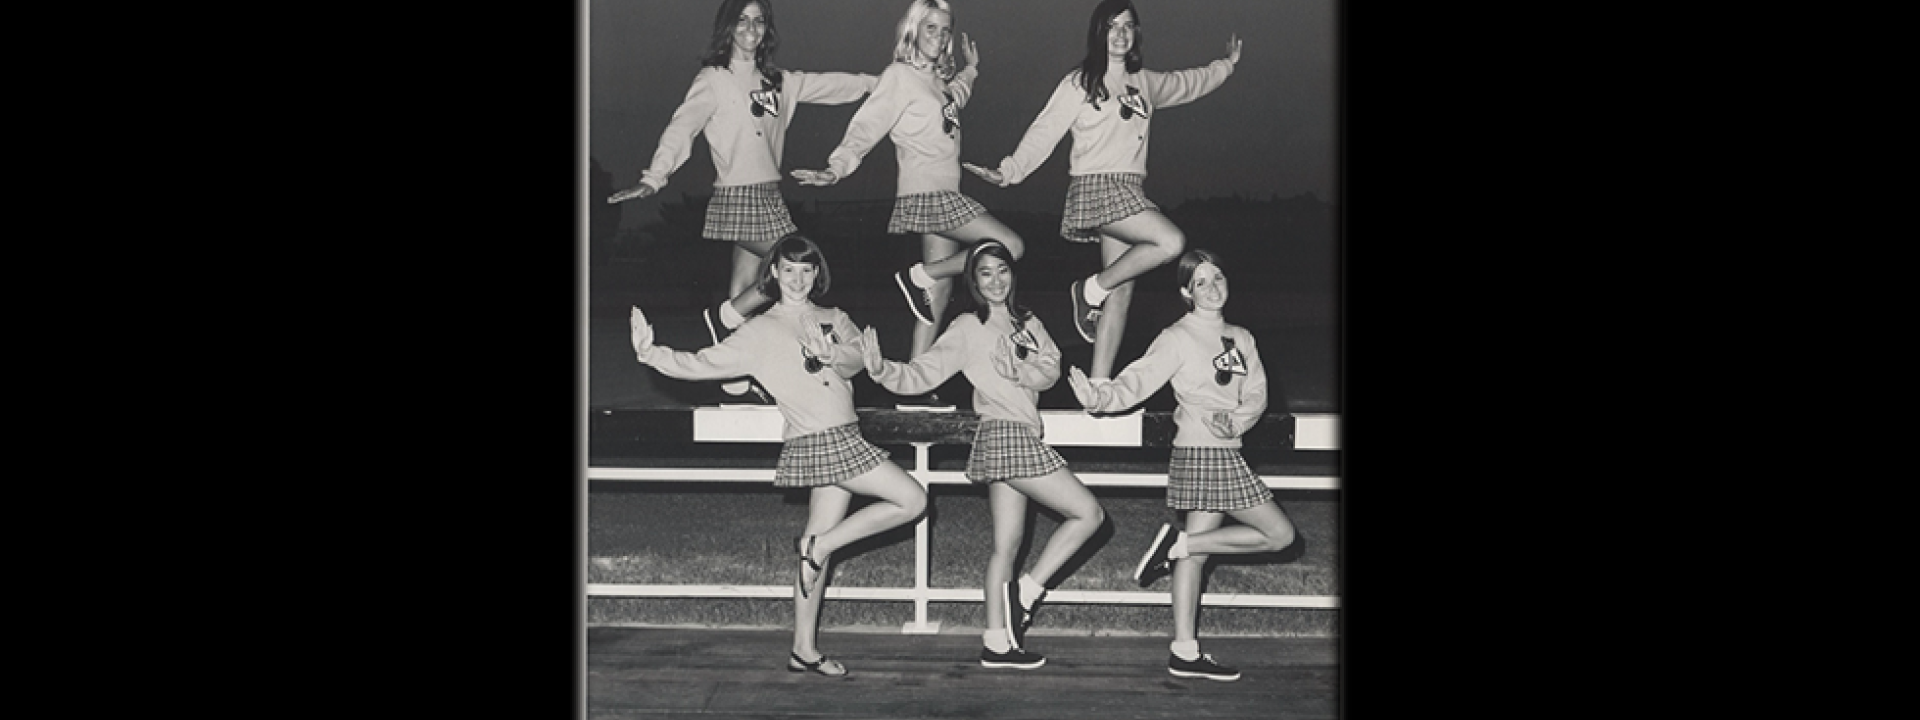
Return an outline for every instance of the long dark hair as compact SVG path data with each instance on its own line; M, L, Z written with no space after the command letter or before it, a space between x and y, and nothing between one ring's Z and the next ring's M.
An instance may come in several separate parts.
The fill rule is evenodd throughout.
M1015 259L1010 251L1002 242L992 239L983 239L973 246L967 259L963 273L970 298L974 304L972 311L977 320L984 324L990 316L990 305L979 288L977 270L980 259L984 256L996 257L1003 261L1011 271L1015 264ZM1017 330L1033 315L1028 309L1016 304L1017 273L1006 297L1006 305Z
M1139 72L1143 63L1141 49L1144 39L1138 29L1141 23L1139 12L1130 0L1102 0L1091 16L1087 38L1087 53L1080 66L1080 84L1086 90L1086 102L1093 103L1109 98L1104 83L1104 75L1108 66L1106 43L1110 20L1123 12L1132 11L1136 28L1131 46L1124 58L1127 73Z
M797 232L781 238L761 259L759 266L759 279L758 292L777 301L781 296L774 270L777 259L784 259L790 263L804 263L813 264L819 269L814 284L808 295L810 300L819 298L827 292L831 283L831 273L823 253L815 242Z
M716 15L709 45L701 60L701 66L726 69L730 64L733 43L732 34L745 7L750 4L759 4L766 24L762 39L755 51L754 61L757 70L771 81L772 89L779 90L783 82L783 76L780 70L773 65L773 58L779 43L771 0L723 0Z

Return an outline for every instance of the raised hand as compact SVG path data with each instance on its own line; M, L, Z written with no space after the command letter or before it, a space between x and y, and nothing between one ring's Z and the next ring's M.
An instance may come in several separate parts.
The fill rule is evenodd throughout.
M646 198L655 194L657 190L651 186L641 182L635 186L615 193L606 200L610 204L616 204L627 199Z
M633 306L630 315L630 323L631 343L638 359L642 358L647 350L652 346L654 334L653 330L642 312L637 306Z
M995 373L1008 380L1019 381L1019 375L1011 339L1007 336L999 335L995 347L989 355L991 365Z
M1095 391L1086 375L1076 366L1069 366L1069 372L1068 379L1075 398L1086 408L1092 408L1098 404L1098 399Z
M884 370L886 362L881 352L876 330L872 326L868 326L863 330L862 337L863 345L862 349L865 368L870 376L875 376Z
M830 186L836 183L839 179L836 173L830 170L817 170L796 169L791 171L790 175L798 180L805 186Z
M1000 187L1006 187L1008 184L1003 175L999 171L982 167L974 164L962 162L962 166L979 177L988 182Z
M1237 65L1240 57L1242 41L1238 38L1236 34L1230 34L1230 39L1228 43L1228 52L1227 59L1233 64Z
M962 33L960 37L959 49L964 62L963 67L977 67L978 63L978 53L977 48L966 33Z

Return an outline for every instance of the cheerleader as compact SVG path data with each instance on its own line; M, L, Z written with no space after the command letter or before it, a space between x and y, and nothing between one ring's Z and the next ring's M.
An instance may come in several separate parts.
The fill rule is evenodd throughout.
M1165 523L1135 570L1135 579L1144 587L1168 572L1171 564L1174 634L1168 668L1171 675L1225 681L1238 680L1239 672L1200 652L1196 631L1202 572L1209 555L1275 552L1293 543L1295 529L1266 486L1251 470L1240 453L1241 436L1261 418L1267 403L1267 381L1253 337L1243 328L1226 323L1221 313L1229 295L1221 258L1210 251L1194 249L1181 256L1176 275L1191 311L1159 334L1144 354L1106 384L1092 384L1078 368L1070 368L1069 381L1077 399L1091 412L1117 412L1133 407L1170 383L1176 401L1174 438L1167 489L1167 507L1186 513L1184 532ZM1221 527L1227 515L1242 524Z
M1042 441L1043 425L1036 405L1038 394L1059 380L1059 350L1037 317L1014 301L1013 251L995 239L976 243L967 255L964 275L974 309L955 318L929 349L906 364L883 359L875 332L868 327L863 345L868 376L892 392L912 395L933 389L960 371L974 388L973 406L980 417L966 471L969 480L987 486L993 527L993 550L985 572L986 627L980 659L983 667L1033 669L1045 664L1045 657L1022 649L1038 603L1056 583L1053 577L1106 520L1102 507L1056 452ZM1029 497L1063 516L1029 571L1014 579L1014 559L1022 540Z
M653 196L667 184L669 178L690 156L696 135L705 136L716 173L713 192L706 209L702 238L734 243L728 300L701 312L714 344L775 298L757 292L761 262L775 241L798 230L779 191L779 171L785 135L801 103L844 104L858 100L872 88L878 78L866 74L801 72L779 69L772 61L780 40L769 0L723 0L715 18L711 39L690 89L674 113L637 185L609 196L608 203ZM730 395L746 394L750 384L739 380L722 385Z
M796 233L776 242L762 261L760 292L779 300L717 344L692 354L653 344L653 330L637 307L631 314L632 343L640 362L671 378L697 380L750 376L771 392L783 417L783 446L775 470L774 487L810 487L809 518L802 536L796 539L795 633L787 669L836 677L848 674L844 665L823 655L817 648L817 627L827 565L833 553L857 541L913 521L926 509L926 495L921 485L878 448L861 438L852 399L851 379L865 368L859 330L843 311L813 303L830 288L830 272L822 252L812 241ZM877 499L848 516L849 503L855 494Z
M948 0L913 0L898 26L892 63L882 72L873 91L852 118L840 145L830 153L826 170L794 170L791 174L807 186L829 186L852 174L882 137L890 138L895 148L898 167L896 201L888 226L889 234L920 233L923 261L893 275L919 325L914 326L909 357L917 357L931 345L951 295L954 277L962 273L969 256L962 250L989 237L999 239L1017 260L1024 252L1024 243L1013 231L989 214L983 206L959 192L961 125L959 110L966 105L978 72L978 49L963 33L959 43L962 56L956 63L952 38L952 14Z
M1143 193L1151 117L1160 110L1197 100L1223 84L1238 63L1241 41L1230 35L1227 57L1201 67L1171 72L1143 70L1138 13L1130 0L1102 0L1091 15L1084 61L1062 79L1014 151L994 169L964 164L974 174L1003 187L1024 181L1046 160L1064 133L1073 133L1068 189L1060 232L1069 242L1099 242L1104 270L1070 284L1069 293L1076 332L1094 346L1090 368L1097 383L1109 378L1124 332L1133 279L1178 257L1184 248L1185 236Z

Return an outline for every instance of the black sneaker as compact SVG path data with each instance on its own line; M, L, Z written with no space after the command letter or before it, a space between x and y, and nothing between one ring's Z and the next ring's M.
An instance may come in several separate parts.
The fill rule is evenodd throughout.
M1171 561L1168 555L1178 536L1172 525L1163 523L1159 533L1138 565L1134 574L1135 581L1144 588L1159 578L1171 572Z
M913 284L908 271L902 270L895 273L894 278L906 301L911 311L921 324L931 325L935 323L930 295L928 291Z
M1009 640L1015 649L1023 648L1025 635L1032 624L1035 610L1045 596L1044 590L1031 607L1019 603L1018 581L1002 583L1003 606L1007 615L1004 619Z
M713 345L719 345L732 331L727 329L718 317L718 311L717 306L703 309L702 318L708 330Z
M1085 278L1074 282L1070 286L1069 293L1072 304L1072 318L1076 331L1088 343L1094 342L1098 321L1101 315L1100 306L1094 305L1085 300L1084 294Z
M1191 678L1201 678L1218 681L1229 682L1239 679L1241 675L1237 669L1220 665L1213 660L1210 654L1202 653L1198 659L1193 661L1184 660L1170 653L1168 667L1170 674L1178 677Z
M999 668L1035 669L1045 664L1046 658L1038 654L1026 652L1016 647L1005 653L996 653L986 648L981 650L980 660L983 667Z

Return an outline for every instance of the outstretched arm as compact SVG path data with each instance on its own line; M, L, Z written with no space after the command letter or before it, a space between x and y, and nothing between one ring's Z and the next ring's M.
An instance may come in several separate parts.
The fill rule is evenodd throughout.
M989 182L1004 187L1022 182L1047 159L1068 131L1080 106L1083 94L1073 80L1078 74L1074 72L1067 75L1055 88L1053 93L1021 139L1013 154L1002 159L997 168L990 174L983 168L969 164L964 164L968 169Z
M718 100L715 94L701 76L697 77L681 105L677 108L662 134L649 166L643 170L640 182L634 186L617 192L608 198L608 203L617 203L629 199L650 197L666 185L669 177L690 157L695 137L705 126L715 112Z
M884 137L890 132L905 108L903 94L899 90L902 73L891 65L880 77L871 93L852 117L840 143L829 155L827 166L824 170L796 169L789 173L806 186L829 186L852 174L859 166L863 158Z
M1150 98L1156 107L1171 107L1191 102L1205 96L1222 85L1233 72L1240 56L1241 41L1235 36L1231 36L1228 45L1228 53L1226 57L1203 66L1172 72L1160 72L1148 71L1144 74Z

